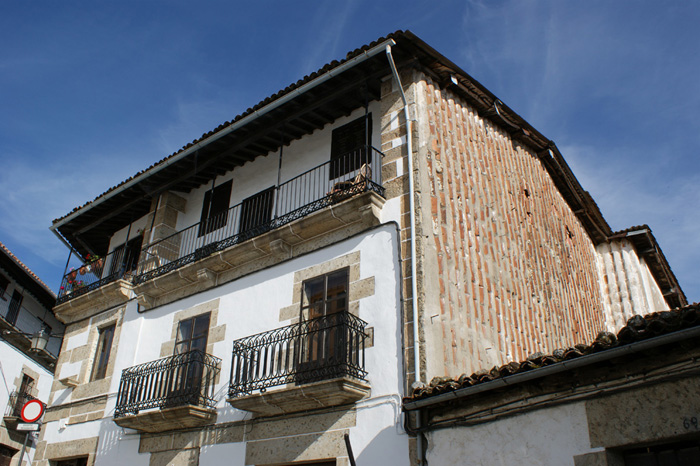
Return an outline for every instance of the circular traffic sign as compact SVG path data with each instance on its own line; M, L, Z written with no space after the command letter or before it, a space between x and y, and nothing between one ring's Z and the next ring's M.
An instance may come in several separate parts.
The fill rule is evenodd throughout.
M20 414L23 421L27 423L33 423L41 418L44 412L44 405L41 401L37 400L30 400L25 403L22 408Z

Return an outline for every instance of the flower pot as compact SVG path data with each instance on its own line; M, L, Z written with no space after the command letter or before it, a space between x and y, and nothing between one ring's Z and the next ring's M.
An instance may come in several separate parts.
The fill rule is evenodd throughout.
M86 271L87 273L87 267L85 266L81 266L83 267L80 267L79 271L80 275L85 275Z
M70 272L68 276L69 281L73 281L76 279L78 271L74 270Z

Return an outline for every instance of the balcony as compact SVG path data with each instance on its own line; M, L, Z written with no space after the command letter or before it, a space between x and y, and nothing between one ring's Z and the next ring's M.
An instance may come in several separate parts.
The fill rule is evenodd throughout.
M11 429L15 429L18 423L23 422L21 419L21 410L25 403L36 398L28 394L18 391L13 391L10 395L3 420L6 426Z
M367 373L364 368L365 330L367 323L351 314L338 313L276 329L234 341L232 365L228 401L233 407L262 415L274 415L353 403L369 394L370 387L366 382ZM283 387L268 393L267 388L278 387Z
M122 427L130 428L145 432L161 432L175 429L196 427L213 423L216 418L214 388L219 376L221 363L220 359L197 350L123 369L114 416L115 423Z
M127 300L131 286L130 281L138 260L138 248L135 252L124 248L118 248L103 257L95 256L79 263L67 270L63 277L57 298L55 314L67 323L89 316L84 313L98 306L103 308L115 306Z
M44 321L30 312L29 310L14 300L11 299L7 300L0 300L0 336L4 339L25 352L42 365L46 367L51 367L55 364L60 348L61 340L57 336L50 339L45 349L37 351L31 350L32 344L32 335L47 327Z
M264 266L313 249L312 241L336 241L378 224L384 192L381 182L382 153L371 147L366 147L315 167L276 186L256 197L242 202L215 216L148 244L141 250L137 260L122 249L113 251L98 263L84 264L65 274L57 302L57 312L63 316L69 312L75 314L95 304L95 299L125 299L133 283L142 305L146 308L165 303L158 298L190 285L206 287L234 279L259 263Z

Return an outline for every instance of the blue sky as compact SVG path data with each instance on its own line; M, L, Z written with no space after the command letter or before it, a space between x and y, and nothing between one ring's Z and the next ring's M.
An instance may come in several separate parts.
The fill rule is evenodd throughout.
M66 213L312 71L360 46L398 29L409 29L468 72L557 145L585 189L589 190L614 230L645 223L651 227L690 301L700 301L700 277L696 272L700 257L700 120L696 116L700 103L700 55L696 50L700 40L700 3L668 1L402 1L188 2L143 0L114 2L3 2L0 6L0 216L0 239L55 290L69 251L47 230L52 220Z

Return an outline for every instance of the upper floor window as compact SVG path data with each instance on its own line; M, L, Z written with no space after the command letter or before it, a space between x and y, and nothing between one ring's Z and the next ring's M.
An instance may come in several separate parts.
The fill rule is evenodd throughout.
M348 287L349 269L345 268L327 274L304 281L302 285L301 319L305 321L314 319L329 315L348 311Z
M93 372L91 380L99 380L105 378L109 361L115 328L115 324L99 329L99 336L98 340L97 351L93 368Z
M359 169L365 163L371 163L371 152L366 149L370 144L372 123L371 114L369 114L337 128L332 131L331 152L329 179L335 179Z
M4 275L0 274L0 298L4 299L4 295L6 291L9 284L9 281Z
M177 338L174 350L174 355L183 354L196 349L206 353L206 347L207 343L210 319L210 314L206 313L201 315L180 321L178 325Z
M232 180L231 180L213 188L205 193L200 220L198 236L202 236L226 226L228 218L228 212L231 194L232 184Z
M111 264L110 275L121 271L128 272L134 271L137 268L143 240L143 235L138 235L129 241L116 247L113 252L113 258Z
M14 326L16 324L19 313L23 299L23 295L19 290L14 290L13 294L8 307L8 311L6 315L5 320Z

